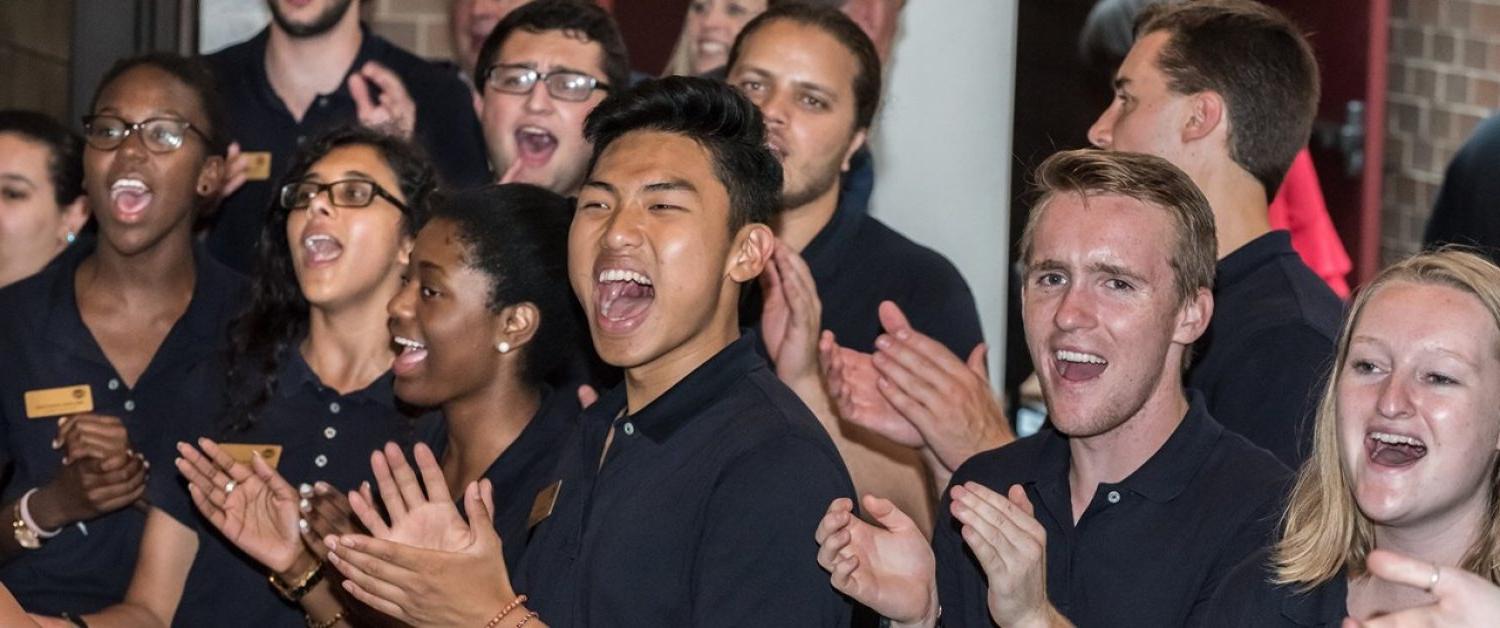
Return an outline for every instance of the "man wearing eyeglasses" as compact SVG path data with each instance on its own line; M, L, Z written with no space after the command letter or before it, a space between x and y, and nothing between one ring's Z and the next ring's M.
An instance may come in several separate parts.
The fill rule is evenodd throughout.
M493 176L497 181L532 183L565 196L575 196L585 176L592 147L582 134L585 117L612 91L629 85L629 67L625 46L613 18L599 6L577 0L538 0L514 10L498 23L480 49L475 71L475 86L482 98L481 123Z
M356 122L414 140L426 150L447 187L467 187L487 182L482 138L468 89L449 72L398 47L370 31L359 19L360 0L266 0L274 20L256 37L208 56L228 105L231 134L239 146L230 150L231 161L239 164L245 185L227 193L211 228L209 248L218 259L243 272L251 268L258 236L279 180L298 144L326 129Z

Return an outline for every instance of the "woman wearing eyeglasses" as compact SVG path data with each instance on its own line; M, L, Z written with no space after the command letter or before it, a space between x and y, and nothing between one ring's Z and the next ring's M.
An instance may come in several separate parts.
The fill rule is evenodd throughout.
M228 391L220 413L178 417L171 431L174 441L223 443L210 451L248 461L253 451L284 478L307 493L304 514L293 509L286 536L239 550L245 539L262 539L252 527L221 527L222 519L200 517L192 502L207 495L189 493L176 468L164 466L150 482L153 517L147 527L135 575L124 603L85 619L90 626L133 625L146 622L190 626L343 625L344 612L322 572L320 559L300 538L314 529L306 520L339 520L336 502L315 497L356 489L369 475L369 453L390 441L408 443L431 425L418 426L417 412L398 408L392 388L393 346L386 328L386 304L396 293L436 178L429 162L411 144L359 126L333 130L306 143L294 158L260 238L256 275L247 311L234 323L227 370L218 369ZM255 501L257 487L242 488L227 481L213 490L226 499ZM293 503L303 499L291 488Z
M86 119L82 178L99 235L75 244L43 271L0 292L0 462L9 467L0 514L8 529L0 535L0 579L30 611L52 615L91 612L119 600L125 592L148 511L143 502L149 460L171 469L162 427L168 417L210 410L197 375L218 353L243 288L242 279L193 246L192 224L218 185L223 167L222 117L210 75L195 62L175 55L156 54L120 61L104 76Z

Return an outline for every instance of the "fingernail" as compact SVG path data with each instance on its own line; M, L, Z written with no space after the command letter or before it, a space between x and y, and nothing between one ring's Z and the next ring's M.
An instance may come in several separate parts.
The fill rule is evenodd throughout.
M62 444L60 440L56 439L51 441L51 448L55 450L60 449Z
M61 427L66 424L66 422L70 420L71 417L65 416L58 419L58 426Z
M309 531L310 527L306 519L299 519L298 524L300 530L305 533Z
M299 509L305 513L310 512L310 501L306 498L302 498L299 502Z
M897 337L904 340L909 339L910 334L909 330L903 329L896 332Z
M142 458L143 468L149 470L151 467L149 460L144 460L146 459Z
M70 463L70 459L69 457L65 455L62 459L61 464L66 465Z
M883 335L878 337L875 342L876 346L884 349L889 348L890 342L889 338Z
M324 494L328 493L331 489L330 485L323 481L319 481L314 484L314 491L318 494Z
M312 486L306 483L299 484L299 494L304 497L308 497L312 496Z

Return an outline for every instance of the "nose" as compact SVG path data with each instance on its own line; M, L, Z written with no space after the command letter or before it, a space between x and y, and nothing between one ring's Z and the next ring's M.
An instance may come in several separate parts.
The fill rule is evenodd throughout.
M1056 326L1059 330L1068 331L1091 328L1097 323L1093 301L1085 290L1076 285L1070 285L1061 295L1053 318Z
M726 7L720 5L720 3L715 3L705 14L702 20L702 30L706 31L713 29L729 30L730 26Z
M316 216L321 216L326 218L330 218L334 216L336 212L333 204L331 200L333 192L331 188L326 188L321 190L310 199L308 207L309 217Z
M554 102L544 80L538 80L531 88L525 99L525 108L528 113L547 113L552 111L555 106Z
M405 279L400 287L387 304L388 318L388 326L394 327L397 323L411 320L414 316L414 306L416 299L419 282L412 278Z
M611 214L605 227L601 241L603 248L614 251L625 250L637 247L642 243L641 228L645 210L637 203L628 203Z
M787 104L781 96L780 91L768 85L758 99L752 96L751 100L761 108L764 122L767 127L781 127L787 124Z
M1410 391L1409 380L1398 373L1394 373L1380 382L1380 392L1377 402L1377 410L1381 416L1388 418L1403 418L1412 416L1414 412Z
M1112 144L1112 131L1117 115L1118 99L1104 111L1088 130L1088 139L1092 145L1102 149L1110 149Z

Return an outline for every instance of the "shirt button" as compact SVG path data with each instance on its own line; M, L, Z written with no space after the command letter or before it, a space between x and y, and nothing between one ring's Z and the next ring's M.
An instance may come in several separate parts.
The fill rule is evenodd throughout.
M337 432L335 428L330 426L324 429L324 436L328 439L332 439L336 437Z
M128 413L134 410L136 406L135 402L132 400L127 400L124 404L124 408Z
M635 431L635 428L632 422L627 422L623 424L623 429L624 433L628 436L634 435Z
M328 461L326 455L319 454L321 455L316 456L314 460L315 465L320 468L325 467Z
M340 404L336 402L332 402L329 406L329 411L334 414L338 414L341 409Z
M116 390L120 387L120 383L118 379L111 378L107 384L108 390Z
M1107 495L1108 503L1114 504L1118 503L1121 499L1120 492L1111 490Z
M325 96L320 96L317 100L318 105L321 107L326 107L328 103L328 98Z

